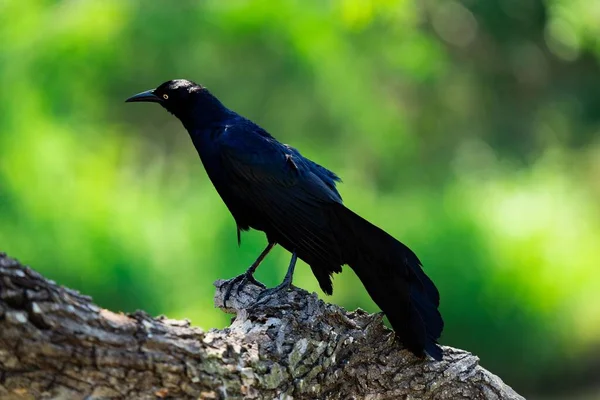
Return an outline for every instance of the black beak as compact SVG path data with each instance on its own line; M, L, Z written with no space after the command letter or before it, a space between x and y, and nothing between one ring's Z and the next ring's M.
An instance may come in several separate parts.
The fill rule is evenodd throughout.
M137 94L127 99L126 102L155 102L159 103L162 102L162 99L154 94L154 89L152 89Z

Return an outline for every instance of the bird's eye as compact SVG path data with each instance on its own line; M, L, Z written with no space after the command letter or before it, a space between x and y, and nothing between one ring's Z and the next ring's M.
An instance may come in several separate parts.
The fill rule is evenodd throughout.
M169 97L167 94L164 94L162 95L163 99L167 100Z

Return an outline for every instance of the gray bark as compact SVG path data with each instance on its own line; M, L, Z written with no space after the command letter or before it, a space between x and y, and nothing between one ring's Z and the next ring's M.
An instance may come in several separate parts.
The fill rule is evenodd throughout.
M229 281L216 281L215 305L237 316L229 328L205 331L191 326L188 322L152 317L141 311L131 314L115 313L94 305L90 298L60 286L0 253L0 399L157 399L162 398L237 399L523 399L496 376L479 366L477 357L463 350L445 347L443 362L417 359L393 340L393 333L384 326L380 314L369 314L361 310L350 312L319 300L316 295L296 288L276 295L261 305L255 301L260 289L250 284L239 293L234 290L228 309L221 300Z

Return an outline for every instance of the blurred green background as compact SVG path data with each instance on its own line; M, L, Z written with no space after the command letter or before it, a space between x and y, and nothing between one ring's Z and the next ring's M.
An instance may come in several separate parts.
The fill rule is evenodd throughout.
M181 123L155 105L124 104L124 98L173 78L187 78L204 84L229 107L254 120L278 138L340 174L346 183L339 187L347 205L413 248L440 289L446 326L441 343L473 351L487 367L528 398L600 398L600 1L568 0L434 0L142 1L124 0L78 1L0 0L0 248L59 282L93 296L100 305L116 310L145 309L151 313L191 319L194 324L206 328L226 326L231 317L212 307L213 281L242 273L265 246L262 233L244 234L241 248L237 248L234 222L207 177ZM350 269L334 278L334 297L324 297L306 265L299 266L294 283L346 308L377 310ZM258 278L272 287L283 278L290 254L277 248L258 271Z

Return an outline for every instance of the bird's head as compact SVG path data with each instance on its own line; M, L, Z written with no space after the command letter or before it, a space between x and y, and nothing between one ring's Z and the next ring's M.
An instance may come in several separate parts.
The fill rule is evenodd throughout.
M216 117L224 107L206 88L191 81L184 79L177 79L167 81L155 88L137 94L127 99L126 102L151 102L158 103L163 107L182 121L186 127L189 123L200 122L200 119L206 119L211 117Z

